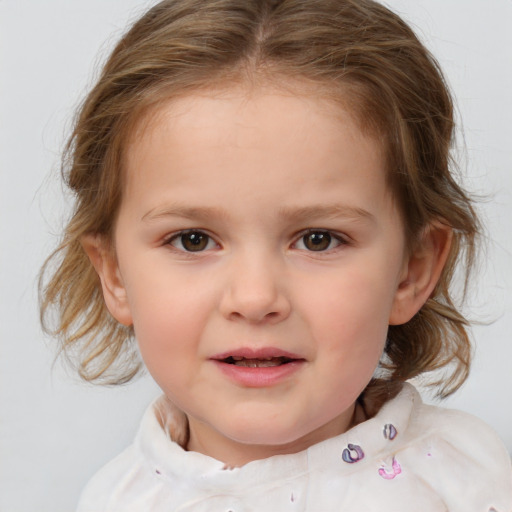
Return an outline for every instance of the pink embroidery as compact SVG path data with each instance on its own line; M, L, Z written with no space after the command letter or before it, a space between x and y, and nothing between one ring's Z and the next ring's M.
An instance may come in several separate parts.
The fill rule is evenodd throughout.
M383 467L382 466L379 470L379 475L383 478L389 480L393 479L402 472L402 469L398 461L394 458L393 457L392 467L390 471L389 468Z

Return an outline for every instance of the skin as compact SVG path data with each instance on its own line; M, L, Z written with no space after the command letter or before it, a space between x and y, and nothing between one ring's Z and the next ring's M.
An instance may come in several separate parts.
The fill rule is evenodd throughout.
M235 466L280 453L293 453L347 430L353 424L356 400L370 380L384 348L388 325L407 322L428 298L440 274L449 245L449 231L437 225L426 231L422 245L407 255L402 220L386 184L382 149L375 138L363 133L349 113L323 99L294 95L262 87L249 91L238 89L217 93L200 93L166 103L132 139L126 155L126 179L115 229L115 255L96 235L84 238L84 247L101 277L106 303L114 317L125 325L133 325L145 365L168 398L187 414L190 430L189 448ZM236 382L219 369L214 356L240 350L268 348L294 353L300 359L297 370L269 385L250 386ZM184 229L204 238L199 251L191 251ZM323 236L328 245L311 245L311 231L316 242Z

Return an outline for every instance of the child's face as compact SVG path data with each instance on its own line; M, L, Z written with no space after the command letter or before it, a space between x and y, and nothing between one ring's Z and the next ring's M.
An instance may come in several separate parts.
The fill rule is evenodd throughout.
M356 400L371 378L381 355L406 269L402 222L385 182L384 162L378 142L363 133L347 113L326 101L278 93L268 89L246 94L240 91L221 95L195 95L163 106L142 137L134 137L126 156L126 184L115 231L118 279L112 286L111 312L124 324L133 324L145 365L167 396L188 414L191 435L189 447L234 464L280 452L294 452L349 428Z

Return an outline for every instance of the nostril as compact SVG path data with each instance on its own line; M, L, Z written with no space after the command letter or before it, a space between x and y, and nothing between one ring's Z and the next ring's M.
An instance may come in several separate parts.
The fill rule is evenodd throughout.
M270 322L270 323L277 322L286 317L286 315L278 311L273 311L267 312L255 310L247 310L243 311L233 311L230 316L232 320L243 320L252 323L256 324Z
M290 305L288 300L284 293L282 293L273 285L263 286L265 285L252 279L251 281L242 283L238 282L232 283L224 292L219 306L220 310L224 317L235 321L239 321L243 320L251 323L276 322L283 320L287 317L290 309Z
M280 314L277 312L272 312L261 314L254 314L250 312L245 312L233 311L230 315L231 320L243 320L247 321L251 323L259 323L267 321L273 321L278 320Z

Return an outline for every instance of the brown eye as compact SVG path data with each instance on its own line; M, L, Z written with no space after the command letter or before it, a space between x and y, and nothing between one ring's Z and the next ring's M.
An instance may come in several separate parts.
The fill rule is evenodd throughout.
M214 243L212 239L206 234L200 231L188 231L177 235L170 240L170 244L176 248L188 252L199 252L211 248Z
M303 236L302 240L304 245L307 250L314 251L323 251L329 248L331 244L332 238L331 234L327 232L311 232Z

